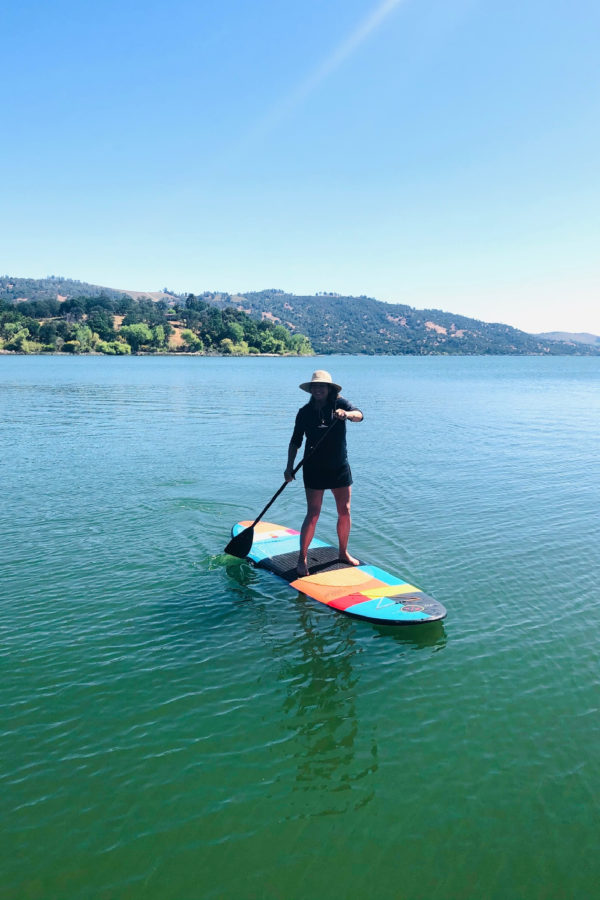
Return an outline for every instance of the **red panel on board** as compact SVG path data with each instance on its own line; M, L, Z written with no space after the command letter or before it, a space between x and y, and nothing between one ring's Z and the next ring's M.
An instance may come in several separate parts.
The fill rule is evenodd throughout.
M349 595L343 596L332 600L327 604L332 607L339 610L345 610L349 607L369 600L364 594L357 593Z

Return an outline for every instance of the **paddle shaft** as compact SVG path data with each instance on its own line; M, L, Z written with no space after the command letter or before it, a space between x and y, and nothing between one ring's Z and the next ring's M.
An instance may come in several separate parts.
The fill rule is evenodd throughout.
M306 453L300 462L295 467L292 471L293 476L297 473L303 465L306 460L313 454L335 425L339 419L334 418L334 420L310 451L311 452ZM249 528L253 528L262 518L266 512L286 487L289 482L285 481L284 482L270 500Z

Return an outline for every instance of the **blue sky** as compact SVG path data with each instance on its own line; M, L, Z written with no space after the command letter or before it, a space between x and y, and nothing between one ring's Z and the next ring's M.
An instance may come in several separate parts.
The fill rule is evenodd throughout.
M600 331L599 43L600 5L596 2L541 0L303 0L223 0L219 3L184 0L111 0L89 4L67 0L5 0L0 12L3 41L0 99L5 128L1 143L0 273L35 277L57 274L126 289L231 292L276 287L299 293L334 291L446 310L531 330Z

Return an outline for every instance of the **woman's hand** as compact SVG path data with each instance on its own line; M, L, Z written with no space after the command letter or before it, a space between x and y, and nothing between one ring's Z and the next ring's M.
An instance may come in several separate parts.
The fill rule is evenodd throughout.
M347 411L340 408L334 411L334 416L338 419L342 420L345 419L350 422L360 422L363 418L363 414L358 410L353 410Z
M291 481L295 480L295 476L292 469L288 468L287 467L284 473L284 477L286 484L291 482Z

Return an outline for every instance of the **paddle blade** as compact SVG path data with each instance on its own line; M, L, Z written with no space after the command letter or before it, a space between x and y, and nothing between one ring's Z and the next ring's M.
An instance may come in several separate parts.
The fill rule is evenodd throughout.
M247 557L251 549L254 536L254 527L250 526L232 538L225 548L224 552L230 555L243 559Z

